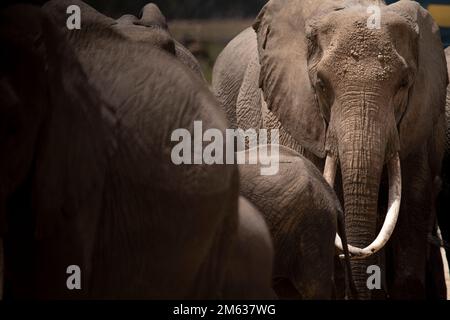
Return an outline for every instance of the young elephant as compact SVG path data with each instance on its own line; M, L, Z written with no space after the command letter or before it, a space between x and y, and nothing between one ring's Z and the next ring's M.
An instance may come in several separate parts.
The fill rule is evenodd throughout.
M245 198L241 196L239 199L239 225L237 234L237 238L233 243L229 264L227 271L224 292L224 297L231 297L234 299L259 299L276 298L275 294L271 288L271 284L273 260L273 249L271 236L263 217L259 211Z
M239 243L238 188L238 167L231 165L175 165L171 160L171 133L177 128L187 128L192 133L193 120L202 120L204 129L214 128L224 132L226 127L225 116L204 84L172 56L149 45L128 40L101 22L90 21L87 14L81 30L72 32L65 29L65 19L56 19L57 25L40 9L29 6L16 6L0 11L0 42L2 55L0 73L0 182L0 236L4 242L5 284L5 298L100 298L169 299L196 298L227 298L225 286L230 268L229 261L235 257L233 246L258 246L252 243ZM262 225L259 229L252 229L259 239L266 239L267 231ZM64 4L74 4L78 1L58 1L64 9L52 14L66 16ZM259 261L271 261L270 250L260 252ZM254 279L261 282L248 284L263 288L268 279ZM255 263L244 263L239 266L245 270ZM267 285L258 298L271 290ZM76 53L70 43L78 45ZM68 32L65 38L60 30Z
M334 273L335 239L338 217L342 217L342 211L339 201L334 192L314 165L308 160L294 151L284 146L280 146L279 153L279 173L270 177L261 175L261 164L244 164L239 167L240 172L241 194L251 201L262 213L269 227L274 242L275 256L273 276L273 287L279 298L328 299L335 297L334 286ZM244 151L249 163L255 149Z

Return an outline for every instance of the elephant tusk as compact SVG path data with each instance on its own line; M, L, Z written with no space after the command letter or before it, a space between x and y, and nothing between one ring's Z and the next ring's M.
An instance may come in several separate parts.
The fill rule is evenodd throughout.
M326 159L324 171L323 175L328 184L334 189L334 185L337 167L337 162L335 158L329 155L328 155ZM344 251L342 241L337 232L336 234L335 241L335 245L340 251ZM358 252L358 248L348 245L349 252L352 256L356 252Z
M323 175L328 184L334 189L334 185L337 167L337 163L336 159L329 155L328 155L326 159L324 171Z
M349 252L352 258L361 259L367 258L382 249L390 238L395 228L399 213L401 201L401 170L399 154L397 153L389 162L388 166L389 186L389 192L388 211L381 230L375 240L368 246L363 249L348 245ZM324 178L333 188L336 171L336 160L330 156L327 156L324 172ZM336 234L335 245L339 250L343 251L342 241L338 234ZM344 254L339 256L343 258Z
M335 158L329 155L327 155L323 174L324 178L330 186L334 189L334 185L337 167L337 162ZM342 241L337 232L336 234L335 241L335 245L340 251L344 251ZM349 252L352 256L354 254L351 252L357 252L358 248L356 248L350 245L348 245Z
M348 250L351 258L361 258L359 259L365 258L373 253L366 255L365 256L364 250L366 249L361 249L348 244ZM336 232L335 243L335 247L339 250L343 252L344 251L342 241L339 235ZM343 259L345 258L344 253L339 256L342 260Z

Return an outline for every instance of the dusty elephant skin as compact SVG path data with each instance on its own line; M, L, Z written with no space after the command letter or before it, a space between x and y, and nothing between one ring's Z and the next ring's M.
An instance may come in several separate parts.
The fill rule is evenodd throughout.
M225 116L204 84L172 56L152 46L127 39L102 22L103 18L84 21L86 29L65 38L61 30L68 32L59 22L58 13L65 15L67 4L82 2L69 1L60 13L57 7L47 7L57 24L39 9L28 6L17 6L1 11L0 40L2 52L0 86L2 130L0 136L2 148L9 151L1 156L0 225L4 246L5 298L141 298L227 298L225 288L230 272L228 262L238 254L233 247L257 246L263 239L267 245L262 252L253 251L256 261L271 261L271 248L267 228L263 225L241 225L238 213L238 172L236 166L176 166L172 164L170 134L176 128L191 128L194 119L202 119L204 127L225 130L226 124ZM66 290L67 267L74 264L81 268L82 290ZM251 286L262 288L258 293L243 297L256 298L272 297L267 277L259 280ZM242 229L250 231L259 243L242 242L238 233ZM242 210L249 219L258 219L258 212ZM241 272L249 272L245 268L257 262L251 261L241 266Z
M330 169L339 169L336 176L335 187L344 205L347 232L349 244L355 247L351 252L366 258L352 260L352 270L361 299L370 299L375 292L366 288L367 266L379 263L385 276L383 287L386 297L395 299L422 298L445 298L445 290L441 259L437 247L428 244L429 235L434 233L436 221L434 207L437 184L435 182L440 173L445 141L445 117L444 112L447 76L444 54L438 28L427 11L412 1L403 1L387 6L380 1L344 1L271 0L261 11L253 26L236 37L217 59L213 74L213 90L235 126L243 128L281 128L281 143L303 153L320 168L324 167L324 157L329 161L325 171L334 176ZM367 28L367 7L378 3L381 11L381 28L373 29ZM426 274L431 269L442 270L434 275ZM383 217L389 208L386 221Z
M450 242L450 171L450 84L447 88L446 109L446 132L445 153L442 168L442 189L439 195L437 205L439 225L441 230L443 239L447 243L446 252L447 259L450 264L450 248L447 246ZM445 49L448 73L450 74L450 47Z
M262 213L269 227L273 238L276 254L274 259L273 284L274 289L279 297L285 299L329 299L336 297L334 285L334 266L335 247L334 242L337 229L337 218L342 209L337 197L315 166L308 160L291 149L281 146L279 159L280 165L279 174L272 176L260 176L260 165L244 164L239 166L241 186L241 193L251 201ZM247 149L245 156L249 157L250 153Z

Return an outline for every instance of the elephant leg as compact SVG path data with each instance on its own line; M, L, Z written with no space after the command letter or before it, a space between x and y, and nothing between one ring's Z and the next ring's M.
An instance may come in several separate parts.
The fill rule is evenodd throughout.
M450 244L450 160L448 155L443 162L442 179L442 186L437 201L437 217L443 240L446 244ZM446 245L446 252L447 260L450 266L450 247Z
M237 236L234 240L226 274L225 287L223 298L228 299L274 299L276 296L271 286L273 258L273 248L270 233L263 218L257 209L247 200L243 197L239 198L239 223Z
M340 259L338 255L337 254L334 258L334 277L335 295L335 299L340 300L344 300L346 295L346 283L345 268L343 260Z
M439 192L441 191L442 181L441 179L436 177L434 180L433 191L433 211L434 215L431 220L430 231L431 235L430 240L430 249L427 266L427 298L430 300L446 300L447 296L447 290L446 286L444 264L441 249L441 240L438 234L438 227L439 223L438 219L439 211L438 209L439 205Z
M391 267L392 265L389 293L390 297L394 299L425 299L427 295L427 286L426 282L427 264L430 251L430 246L428 241L431 219L434 219L432 201L433 193L429 191L433 189L433 183L432 176L428 162L427 152L423 151L408 157L410 158L403 160L402 173L402 178L403 184L401 209L396 228L392 238L391 247Z
M290 280L299 294L301 299L310 300L327 300L335 297L334 264L334 258L335 254L334 241L336 233L336 228L334 224L335 216L326 211L307 208L308 213L296 227L298 231L297 242L293 242L295 247L289 250L294 253L292 261L287 270L290 275ZM343 269L344 275L344 281L349 280L345 278L346 273ZM278 261L286 260L279 256ZM344 294L345 292L345 283L344 285ZM344 240L346 235L343 235Z
M446 291L445 276L444 272L442 256L440 250L440 246L431 244L430 249L427 265L427 300L446 300ZM436 227L432 235L437 237Z
M294 286L300 299L307 300L328 300L336 297L335 290L335 284L333 280L333 275L334 267L330 268L327 266L323 266L317 258L312 261L317 261L320 263L314 264L309 261L299 262L294 265L296 271L292 276L291 282ZM329 261L328 265L332 267L333 261ZM291 297L287 296L287 299L295 298L295 296Z

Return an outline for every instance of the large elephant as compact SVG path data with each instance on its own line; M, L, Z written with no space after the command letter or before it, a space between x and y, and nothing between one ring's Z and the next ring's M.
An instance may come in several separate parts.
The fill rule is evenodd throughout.
M346 239L344 230L343 215L340 203L332 189L327 183L318 169L308 160L291 149L280 145L278 158L279 172L275 175L261 176L261 164L242 164L239 166L240 176L241 194L251 201L262 213L270 229L274 243L275 251L274 267L272 279L274 290L280 298L287 299L299 298L304 299L319 299L344 298L345 290L336 291L334 269L335 247L335 236L338 228L337 221L340 221L340 232L342 239ZM258 148L242 151L249 163L259 154ZM349 262L347 258L346 262L347 278L350 283L349 288L353 289Z
M71 1L58 1L61 6L47 6L57 24L41 10L31 6L14 6L0 12L0 43L2 51L0 74L0 141L3 152L0 161L0 230L4 245L5 281L5 298L233 298L227 295L231 261L241 255L233 248L262 247L261 252L253 250L246 263L239 264L243 273L260 261L271 264L271 249L265 225L240 222L242 214L250 220L260 219L255 211L243 210L238 216L238 168L234 165L175 165L171 160L171 133L177 128L192 130L193 120L202 120L204 129L214 128L223 132L227 124L224 114L203 82L172 56L149 45L128 40L102 22L83 20L82 30L68 31L58 14L65 16L67 5L78 3ZM245 296L255 298L272 297L267 274L264 279L253 276L260 289L257 295ZM78 275L81 282L81 290L69 290ZM243 238L238 233L253 232L254 238Z
M444 111L447 76L444 54L438 28L429 13L416 2L402 1L387 6L381 1L349 1L270 0L261 11L252 28L245 30L226 47L217 60L213 74L213 89L235 126L243 128L279 128L280 142L304 154L327 174L327 179L335 188L344 204L346 224L350 252L355 256L352 262L352 270L360 298L369 299L372 295L366 284L368 265L379 264L388 286L382 289L393 299L409 298L425 298L427 294L427 264L432 263L442 269L439 256L431 253L438 249L429 245L427 240L436 222L433 207L436 183L436 178L440 173L444 147ZM446 296L441 276L437 296ZM375 255L388 242L386 249ZM436 261L430 261L430 257L436 257Z
M447 88L446 109L446 138L445 153L442 168L442 189L439 195L437 207L439 224L446 249L447 260L450 264L450 193L450 84ZM450 74L450 47L445 49L448 73Z

